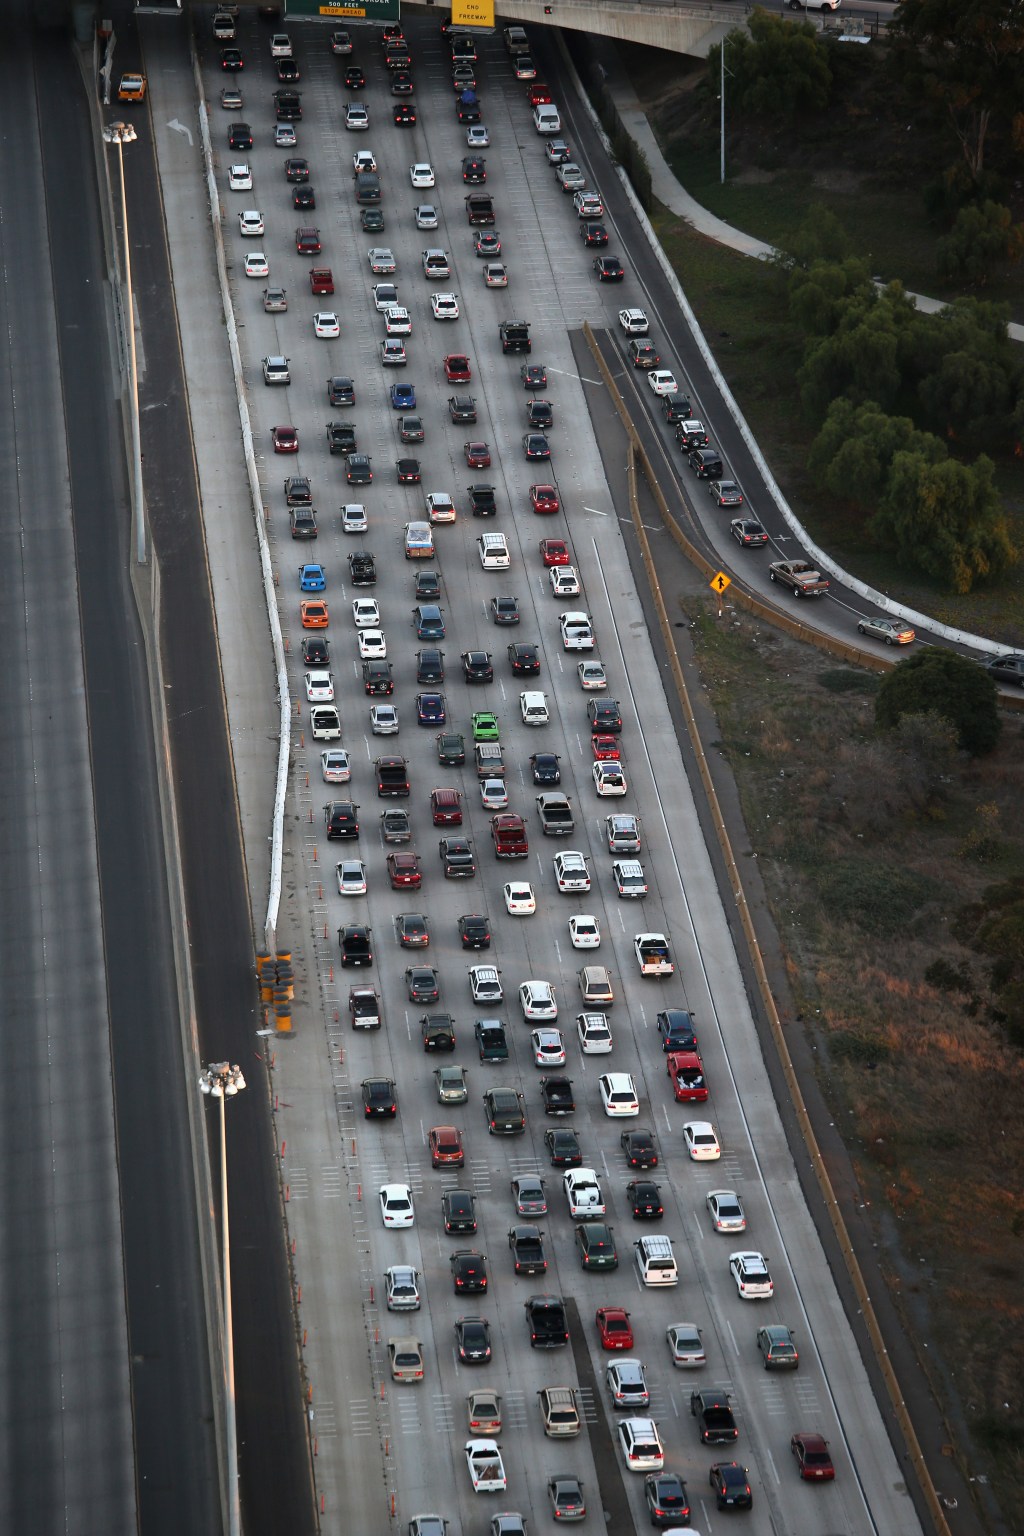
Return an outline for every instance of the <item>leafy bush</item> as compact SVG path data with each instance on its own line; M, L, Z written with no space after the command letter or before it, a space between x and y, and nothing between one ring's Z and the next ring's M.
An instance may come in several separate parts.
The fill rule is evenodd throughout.
M933 712L949 722L956 729L959 746L975 757L992 751L998 742L1002 725L998 708L998 692L992 678L972 660L944 648L932 647L920 651L899 662L883 680L876 697L875 711L876 723L883 730L893 731L906 716Z

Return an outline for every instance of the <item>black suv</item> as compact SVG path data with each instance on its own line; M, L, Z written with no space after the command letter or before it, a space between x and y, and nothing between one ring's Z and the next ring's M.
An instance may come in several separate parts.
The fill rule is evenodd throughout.
M470 396L454 395L448 398L449 415L452 421L457 424L476 423L477 419L477 411L475 399Z
M326 424L326 432L329 450L332 455L348 455L356 451L356 434L354 425L350 423L342 423L332 421Z
M417 668L416 679L418 683L439 683L444 681L444 652L431 646L417 651Z
M397 1117L397 1104L394 1081L386 1078L370 1078L362 1080L361 1089L365 1117Z
M351 581L354 586L372 586L376 584L376 575L375 560L373 554L368 551L357 551L348 556Z
M667 1053L696 1051L698 1047L692 1014L687 1010L679 1008L671 1008L657 1013L657 1027L663 1051Z
M486 1256L474 1250L457 1250L450 1255L449 1260L454 1289L457 1294L486 1292L488 1284L486 1268Z
M470 683L488 683L493 682L493 667L490 653L483 651L468 651L461 654L465 682Z
M517 676L532 676L539 675L541 667L537 646L531 643L512 642L507 646L507 653L513 674Z
M569 1336L564 1305L560 1297L553 1295L532 1295L524 1304L530 1335L531 1346L535 1348L549 1348L563 1346L569 1343Z
M327 394L329 404L333 406L355 405L355 393L353 380L346 376L333 376L327 380Z
M441 580L438 571L426 569L418 569L416 573L414 592L416 598L422 600L439 600L441 593Z
M472 1193L457 1189L445 1191L442 1197L442 1214L445 1231L450 1234L477 1232L477 1223L475 1215L475 1199Z
M343 839L354 839L359 837L358 806L352 802L336 801L324 806L324 816L328 840Z
M438 735L436 739L439 764L446 766L462 766L466 760L464 736L460 733L445 732Z
M329 659L330 653L329 642L321 636L308 635L303 639L302 654L303 664L308 667L320 668L329 666Z
M315 510L310 506L289 507L289 514L290 534L293 539L314 539L318 537L318 529Z
M489 1132L493 1135L516 1135L525 1133L526 1119L521 1093L517 1089L498 1087L491 1087L483 1096Z
M365 694L375 696L390 696L393 692L394 684L390 661L378 660L365 660L362 665L362 674Z
M699 478L714 479L720 478L724 472L723 461L717 448L709 446L700 448L696 448L689 453L688 458L689 467L694 471Z
M439 839L439 853L445 878L465 878L474 877L476 870L475 860L470 839L464 836L453 836Z
M490 948L491 938L489 924L486 916L475 914L465 914L458 919L458 929L463 948L480 950Z
M338 933L342 967L363 967L373 965L373 956L371 942L371 929L365 925L351 924L338 928Z
M474 1032L478 1043L480 1061L501 1061L508 1060L509 1054L506 1031L502 1021L495 1019L476 1020Z
M456 1042L454 1023L450 1013L423 1015L420 1020L422 1041L425 1049L429 1051L454 1051Z

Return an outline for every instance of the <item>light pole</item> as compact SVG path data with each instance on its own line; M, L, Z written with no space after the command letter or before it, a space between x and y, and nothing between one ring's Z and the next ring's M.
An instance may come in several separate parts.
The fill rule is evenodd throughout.
M236 1413L234 1371L229 1229L225 1101L247 1087L240 1067L226 1062L212 1063L199 1077L199 1087L203 1094L220 1100L220 1146L224 1347L225 1354L226 1448L228 1478L229 1536L240 1536L240 1520Z
M725 156L726 133L725 124L725 80L728 72L725 65L725 56L728 34L722 37L720 58L721 66L720 89L720 184L724 185L726 177Z
M123 158L123 144L136 141L137 133L133 124L119 121L104 126L102 132L105 142L116 144L118 152L125 280L127 307L127 325L129 348L133 478L133 512L136 536L136 559L139 564L146 564L146 544L142 481L142 464L137 361L134 320L133 297Z

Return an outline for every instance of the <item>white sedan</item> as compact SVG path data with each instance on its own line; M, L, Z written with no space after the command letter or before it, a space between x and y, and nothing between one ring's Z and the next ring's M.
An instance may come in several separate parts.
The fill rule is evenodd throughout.
M459 318L459 307L457 297L454 293L435 293L431 295L431 306L434 319L442 321L453 321Z
M472 148L489 147L489 134L485 125L474 125L467 128L467 145Z
M368 261L372 272L378 275L394 273L396 269L396 262L394 254L390 248L371 248L368 252ZM384 307L377 304L378 308Z
M676 394L678 386L674 376L670 371L662 369L654 369L647 372L647 379L649 386L658 397Z
M556 597L573 597L579 595L581 589L578 575L574 567L570 566L552 567L549 571L549 579L552 590L552 595Z
M508 288L508 275L506 266L501 263L485 263L483 270L483 277L486 286L496 288Z
M384 1226L390 1228L406 1228L414 1226L415 1219L411 1188L405 1184L385 1184L380 1187L379 1192L380 1207Z
M362 860L355 859L341 860L336 866L336 874L339 893L343 895L366 895L367 887L365 866Z
M596 791L599 796L606 797L624 796L627 792L628 786L621 763L617 761L598 761L592 765L592 774Z
M531 1047L533 1051L535 1065L542 1068L565 1065L566 1054L564 1042L561 1032L554 1028L534 1029L531 1034Z
M577 1033L581 1051L585 1054L607 1054L611 1052L613 1044L611 1032L605 1014L588 1012L576 1015Z
M504 884L504 896L507 912L512 915L530 915L536 912L536 899L531 885L527 882L515 881Z
M583 690L600 690L607 687L607 677L603 664L598 659L578 662L577 669L578 678Z
M605 1113L610 1117L638 1117L640 1111L639 1100L635 1081L630 1073L605 1073L599 1079L599 1088Z
M305 672L304 677L307 699L309 703L333 702L335 695L333 675L328 669L313 669Z
M519 996L523 1017L528 1020L554 1020L557 1016L557 1005L552 987L547 981L533 979L520 983Z
M500 778L488 778L481 781L479 786L482 804L486 810L497 811L504 809L508 804L508 796L504 781Z
M410 178L412 186L418 189L435 187L435 175L431 165L425 161L413 165L410 169Z
M353 600L352 605L353 621L358 629L366 627L379 628L380 624L380 615L378 603L372 598L361 597Z
M315 336L321 339L334 339L340 337L340 325L336 312L321 312L314 313L313 319Z
M359 655L361 659L386 659L387 653L386 637L381 630L370 628L359 629L358 636Z
M438 216L434 204L418 204L414 209L414 217L417 230L432 230L438 227Z
M230 166L228 176L230 190L236 192L252 190L253 182L251 169L247 163L238 163Z
M586 860L581 852L574 850L568 850L555 856L553 866L559 891L564 893L587 892L591 889L591 880Z
M265 226L262 214L257 210L245 210L239 214L239 224L240 234L247 237L262 236L265 232Z
M348 752L341 748L332 748L322 751L321 756L322 777L325 783L348 783L351 779L351 767Z
M708 1122L697 1121L684 1124L683 1131L684 1143L690 1158L695 1161L708 1161L720 1159L721 1153L720 1145L713 1125Z
M368 528L368 520L364 505L360 503L349 503L342 506L340 510L341 529L344 534L358 534L366 532Z
M269 263L265 253L253 251L246 254L244 264L245 275L250 278L265 278L269 276Z
M601 940L600 925L597 917L592 914L577 914L569 919L569 935L572 946L577 949L594 949L600 946Z

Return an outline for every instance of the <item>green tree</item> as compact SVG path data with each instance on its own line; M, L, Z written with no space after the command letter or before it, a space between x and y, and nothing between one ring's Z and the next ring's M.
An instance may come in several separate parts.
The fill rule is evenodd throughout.
M998 742L1001 729L996 686L987 673L973 661L950 650L934 646L916 652L896 665L884 678L876 696L875 716L878 727L887 731L894 730L906 716L933 713L948 721L956 729L959 746L974 757L991 752Z
M810 419L823 419L832 401L843 394L858 404L875 399L886 409L897 401L902 383L900 360L899 329L904 320L897 308L873 293L869 295L857 295L847 302L838 327L832 334L810 343L797 376L804 410Z
M1013 224L1010 209L990 199L980 204L972 204L960 209L950 233L937 242L937 262L940 273L950 278L981 286L998 267L1020 259L1024 235L1021 226Z
M851 255L851 243L848 233L835 213L821 203L809 206L799 228L785 240L781 247L784 259L791 265L807 268L818 262L841 265Z
M792 267L788 282L789 314L805 334L819 336L831 335L838 327L853 298L866 307L875 302L877 296L866 261L856 257L848 257L840 261L813 258L808 265L797 264Z
M891 465L898 452L918 453L927 463L938 463L948 455L945 445L939 438L918 431L909 417L888 415L873 400L857 407L849 399L841 398L833 401L821 430L810 448L807 466L817 482L838 499L848 499L870 508L876 507L885 490Z
M730 107L749 117L767 117L776 121L826 109L833 84L826 48L816 30L806 22L794 23L756 7L749 16L749 31L733 31L726 36ZM708 89L716 94L720 88L721 45L715 45L708 53Z
M992 461L983 455L971 466L950 459L931 463L920 453L902 451L894 455L882 501L870 524L870 531L904 563L916 566L962 593L969 592L976 583L999 576L1018 559L994 485Z
M1024 91L1024 8L1016 0L901 0L887 34L896 41L903 40L921 52L928 63L931 89L949 119L972 179L977 183L983 174L987 136L994 119L1012 133Z

